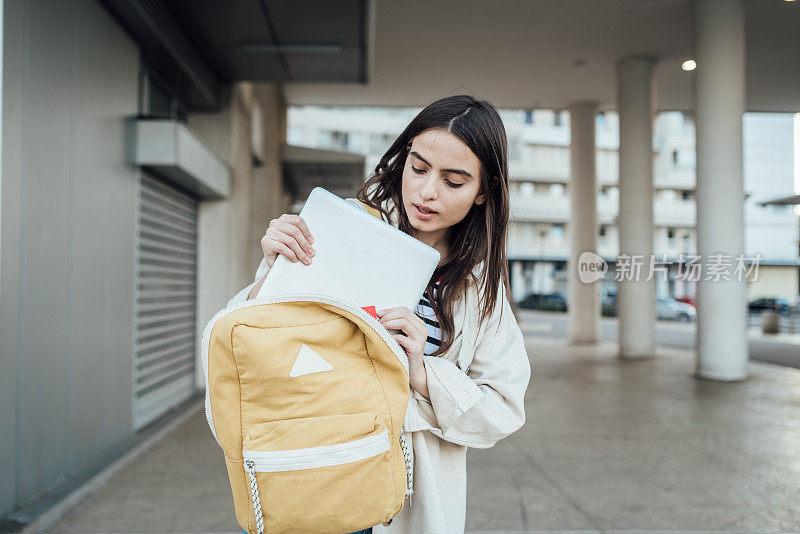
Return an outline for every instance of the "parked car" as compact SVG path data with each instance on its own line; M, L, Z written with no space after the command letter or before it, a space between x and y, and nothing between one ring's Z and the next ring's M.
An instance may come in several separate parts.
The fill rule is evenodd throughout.
M531 293L517 303L520 308L556 311L567 311L567 306L566 297L561 293L556 292L554 293Z
M566 297L562 294L557 292L543 295L540 305L540 309L556 311L567 311L567 302Z
M750 302L748 308L751 313L759 314L767 310L786 315L792 312L792 305L788 300L783 298L770 297L768 298L758 298Z
M675 300L691 305L696 308L696 301L695 297L687 296L684 296L680 297L675 299Z
M611 288L601 292L601 315L604 317L617 317L617 288Z
M680 302L673 298L665 296L656 296L656 310L658 319L662 319L684 321L694 321L696 318L696 310L694 306L683 302Z

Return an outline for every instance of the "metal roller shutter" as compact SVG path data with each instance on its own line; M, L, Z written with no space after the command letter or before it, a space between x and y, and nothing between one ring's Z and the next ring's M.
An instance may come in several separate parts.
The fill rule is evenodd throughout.
M189 397L194 390L195 352L196 267L197 231L197 201L175 188L145 174L141 174L138 197L135 266L135 315L133 377L133 429L139 429Z

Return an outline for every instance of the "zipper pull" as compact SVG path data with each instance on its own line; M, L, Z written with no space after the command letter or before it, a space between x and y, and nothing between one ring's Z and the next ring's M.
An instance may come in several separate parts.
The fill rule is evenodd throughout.
M257 532L259 534L263 534L264 530L263 523L263 518L255 473L254 460L250 459L244 461L249 477L251 495L256 522Z
M406 494L409 495L409 506L411 506L411 496L413 493L413 466L408 444L405 439L404 432L401 430L399 437L405 460L406 470Z

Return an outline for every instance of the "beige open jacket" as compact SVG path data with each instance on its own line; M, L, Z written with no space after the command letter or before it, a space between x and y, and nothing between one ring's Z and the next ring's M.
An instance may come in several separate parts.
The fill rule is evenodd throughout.
M478 295L474 284L470 284L463 298L454 303L455 336L451 348L440 357L423 356L430 401L413 389L402 429L412 438L414 491L399 513L388 526L378 525L373 528L373 533L462 534L465 528L466 484L466 447L487 448L519 429L525 421L524 398L531 374L531 366L522 335L501 282L494 314L483 323L479 323ZM228 305L245 301L251 289L269 269L263 258L253 281L230 300ZM356 198L347 198L353 203L364 208ZM397 227L396 213L389 223ZM483 267L482 262L473 272L477 275Z

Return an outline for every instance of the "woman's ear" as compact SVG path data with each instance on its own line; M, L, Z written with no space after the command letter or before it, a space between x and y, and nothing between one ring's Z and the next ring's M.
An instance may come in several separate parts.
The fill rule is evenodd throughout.
M482 183L479 188L479 193L476 197L474 203L474 204L479 205L483 204L485 202L486 198L486 185Z

